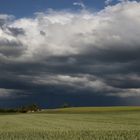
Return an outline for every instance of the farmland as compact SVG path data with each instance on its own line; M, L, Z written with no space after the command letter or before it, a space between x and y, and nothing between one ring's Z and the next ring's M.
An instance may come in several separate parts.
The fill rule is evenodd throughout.
M108 107L96 108L89 107L89 108L83 107L85 108L68 108L64 109L46 110L36 113L28 113L23 114L19 113L7 114L0 114L0 140L95 140L140 140L140 107L114 107L106 108Z

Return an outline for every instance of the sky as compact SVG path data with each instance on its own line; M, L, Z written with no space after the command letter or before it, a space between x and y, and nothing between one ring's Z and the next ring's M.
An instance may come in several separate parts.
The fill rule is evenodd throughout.
M15 15L17 18L24 17L28 17L33 16L35 12L43 12L50 8L56 10L63 10L67 9L72 10L77 10L81 8L78 6L79 5L75 6L72 4L76 2L82 2L79 0L80 1L72 0L11 0L13 1L5 0L0 0L0 13L3 13ZM98 10L104 8L105 4L104 0L84 0L83 3L89 8Z
M44 108L52 108L59 107L66 102L72 106L105 106L140 105L140 54L139 56L140 48L140 1L128 0L78 0L59 0L14 0L10 1L6 0L0 0L0 107L17 107L23 105L35 103Z

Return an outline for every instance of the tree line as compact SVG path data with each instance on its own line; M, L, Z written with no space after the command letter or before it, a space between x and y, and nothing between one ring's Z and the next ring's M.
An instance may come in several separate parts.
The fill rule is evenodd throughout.
M17 112L21 113L34 112L41 111L41 110L38 105L34 104L29 105L23 106L13 109L11 108L0 108L0 113L19 113Z
M36 104L33 104L29 105L23 106L16 108L0 108L0 113L21 113L34 112L41 111L41 108ZM73 107L71 105L65 102L65 103L58 107L59 108L66 108Z

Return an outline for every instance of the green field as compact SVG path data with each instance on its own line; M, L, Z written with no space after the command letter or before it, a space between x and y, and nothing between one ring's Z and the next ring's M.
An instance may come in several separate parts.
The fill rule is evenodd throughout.
M107 107L97 108L90 107L86 108L68 108L64 109L46 110L38 113L16 114L0 114L0 140L140 140L140 107L113 107L105 108Z

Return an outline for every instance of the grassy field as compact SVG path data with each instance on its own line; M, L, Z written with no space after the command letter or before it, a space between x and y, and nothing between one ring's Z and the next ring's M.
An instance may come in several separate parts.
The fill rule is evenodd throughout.
M115 107L78 107L66 108L54 109L44 110L44 112L51 113L75 113L73 114L77 113L75 114L80 113L89 113L87 114L92 113L96 113L105 112L103 113L112 112L122 112L126 111L124 112L129 111L140 111L140 107L138 106L133 107L135 106L128 106L120 107L122 106L117 106Z
M41 113L13 114L0 114L0 140L140 140L140 107L115 107L105 108L107 107L97 108L90 107L86 108L72 108L62 109L50 110L46 110Z

